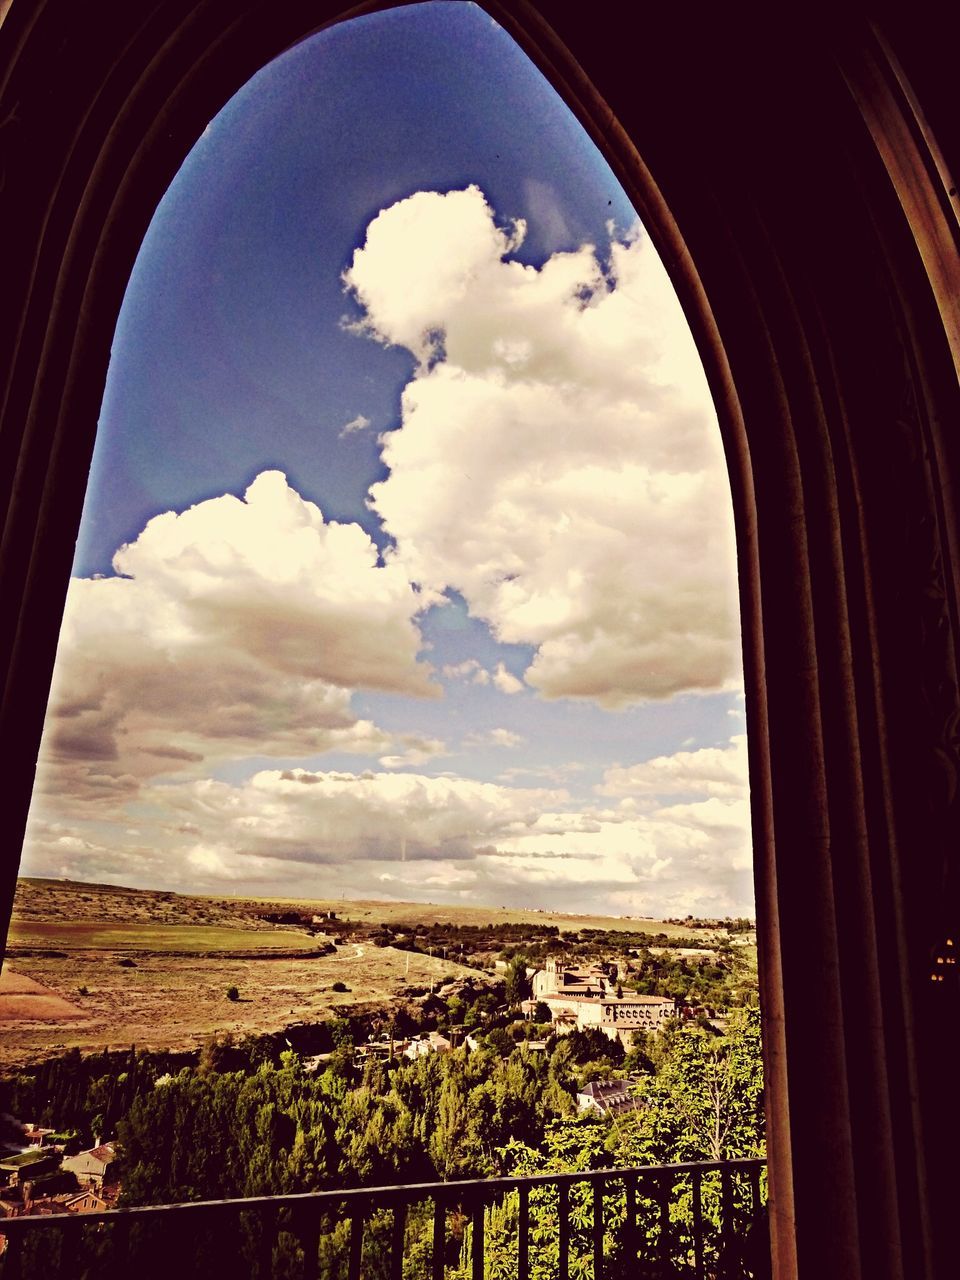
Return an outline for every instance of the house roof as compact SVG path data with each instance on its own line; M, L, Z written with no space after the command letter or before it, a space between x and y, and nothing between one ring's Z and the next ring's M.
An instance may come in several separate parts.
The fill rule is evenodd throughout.
M112 1143L106 1143L79 1154L91 1156L105 1164L112 1162L116 1157L116 1152Z
M97 1201L106 1205L107 1202L105 1198L89 1188L87 1188L66 1196L54 1197L66 1206L88 1198L92 1198Z
M626 994L613 1000L605 1000L604 1003L614 1003L620 1005L649 1005L676 1004L675 1000L669 997L641 994Z
M583 1086L579 1091L580 1096L585 1096L600 1101L627 1095L629 1088L629 1082L622 1080L614 1080L612 1081L592 1081Z

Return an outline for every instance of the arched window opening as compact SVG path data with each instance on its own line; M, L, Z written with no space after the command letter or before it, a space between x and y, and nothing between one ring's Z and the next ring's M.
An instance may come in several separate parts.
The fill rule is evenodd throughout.
M506 33L474 6L431 4L356 19L311 38L268 65L210 122L156 211L121 309L64 619L11 933L0 1053L29 1074L6 1085L11 1113L89 1150L55 1159L54 1182L102 1161L90 1207L317 1190L321 1187L577 1171L605 1144L616 1169L692 1161L676 1226L644 1216L628 1229L627 1191L618 1183L563 1247L628 1267L631 1255L728 1264L759 1217L764 1138L743 705L732 510L716 415L693 340L666 272L620 185L567 109ZM292 1130L291 1167L279 1176L277 1134L261 1134L215 1168L157 1163L155 1148L205 1092L220 1101L201 1148L222 1142L227 1070L256 1077ZM499 1217L433 1244L508 1259L522 1246L516 1187L488 1182ZM64 1043L95 1056L97 1073L74 1058L36 1063ZM410 1212L411 1248L433 1229L421 1206ZM173 1079L171 1051L194 1050L185 1075ZM298 1154L332 1126L336 1137L309 1159ZM14 1004L44 1010L27 1031ZM299 1081L285 1102L276 1091L291 1070ZM363 1086L363 1104L348 1102L342 1086ZM106 1171L119 1140L122 1175ZM109 1056L110 1042L147 1049Z
M258 835L242 854L193 838L194 813L171 823L180 787L242 788L268 763L276 774L322 762L338 772L375 765L386 779L471 774L480 785L547 784L521 801L437 832L404 826L410 867L446 846L472 875L434 884L455 894L506 881L477 851L491 838L518 859L556 849L560 861L625 847L611 829L627 827L638 851L585 906L629 913L744 915L752 908L743 810L745 775L732 518L714 413L697 354L667 276L619 185L567 110L503 31L474 7L438 4L355 19L305 42L265 69L209 125L159 208L134 272L118 327L77 556L36 809L55 821L89 812L100 829L77 828L78 847L53 843L35 821L29 848L35 871L64 875L71 857L96 876L115 871L114 848L139 883L181 874L208 891L237 877L278 890L311 865L309 809L275 849L253 810L223 816ZM341 819L346 835L313 826L320 875L344 877L344 891L370 891L365 862L397 863L403 836ZM699 801L717 803L687 815L688 837L645 823L652 811ZM561 907L569 883L536 878L545 906ZM354 839L365 852L350 871L336 860ZM571 882L589 895L587 863L576 864ZM131 803L148 838L137 852ZM536 823L557 807L556 831ZM373 807L386 811L398 798L386 792Z

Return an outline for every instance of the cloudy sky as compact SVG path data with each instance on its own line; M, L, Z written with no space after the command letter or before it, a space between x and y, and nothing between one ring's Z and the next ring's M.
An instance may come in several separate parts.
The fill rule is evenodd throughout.
M715 417L694 346L666 275L621 188L565 107L504 32L473 5L434 3L359 19L312 38L260 72L207 127L158 210L131 279L118 327L64 623L23 872L201 891L380 897L643 914L750 913L752 902L732 512Z

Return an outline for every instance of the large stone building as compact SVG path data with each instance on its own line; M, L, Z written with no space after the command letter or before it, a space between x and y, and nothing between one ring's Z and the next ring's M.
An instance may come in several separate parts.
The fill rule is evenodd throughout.
M545 968L536 972L532 980L533 999L547 1002L552 998L561 996L573 999L592 998L614 994L619 972L615 964L601 964L583 968L575 967L551 956L546 962Z
M611 963L580 969L551 958L544 969L535 974L532 981L533 999L525 1003L525 1011L532 1015L538 1002L548 1006L556 1031L561 1034L577 1029L595 1028L629 1048L634 1031L658 1031L667 1020L676 1016L677 1006L674 1000L666 997L619 993L617 965Z

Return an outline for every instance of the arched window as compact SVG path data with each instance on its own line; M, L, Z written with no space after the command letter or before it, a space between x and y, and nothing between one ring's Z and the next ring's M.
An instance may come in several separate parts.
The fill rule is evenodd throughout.
M733 525L717 418L690 333L666 272L619 184L571 115L507 34L475 6L432 4L376 14L324 31L271 63L208 124L158 208L131 276L114 341L23 863L25 873L232 892L419 898L662 918L753 914Z

